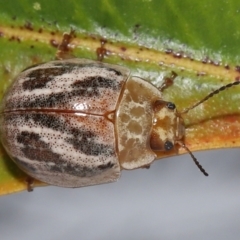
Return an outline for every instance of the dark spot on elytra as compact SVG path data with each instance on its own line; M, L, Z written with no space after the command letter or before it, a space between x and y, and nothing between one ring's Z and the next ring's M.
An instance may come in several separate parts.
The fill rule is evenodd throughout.
M41 139L40 135L36 133L25 131L24 131L17 135L17 139L18 143L22 144L24 147L21 148L21 150L25 156L27 158L31 160L36 160L40 162L44 162L49 161L57 163L57 162L61 161L61 157L58 153L53 153L49 147L49 145Z
M52 93L48 95L44 96L38 96L33 99L35 100L30 101L14 102L14 108L30 108L53 107L57 106L61 104L65 104L71 98L80 96L85 97L91 97L95 96L96 97L100 96L100 89L102 88L111 89L115 91L120 89L122 85L119 82L101 77L89 77L81 81L76 81L71 85L73 89L72 91L61 92L57 93ZM47 83L52 80L53 76L49 76L48 78L40 78L35 81L30 80L23 83L23 87L29 90L40 88L44 87ZM12 108L11 103L13 102L9 102L7 106L8 108Z
M100 169L96 167L78 166L74 164L71 164L67 163L67 165L62 164L58 164L51 166L50 166L49 170L53 172L58 172L62 173L67 172L65 173L80 177L91 177L99 174L103 172L103 171L108 169L109 168L101 169Z
M35 69L35 70L30 72L26 77L30 79L25 81L24 81L22 85L23 89L25 90L29 90L40 89L46 87L46 84L51 81L57 76L61 75L65 73L65 69L63 68L46 68L44 69Z
M68 173L66 174L82 177L88 177L93 176L99 174L103 171L113 167L115 165L109 161L107 164L103 164L99 166L91 166L93 167L82 166L78 164L73 163L69 163L67 160L63 159L61 155L52 151L48 144L41 139L40 135L32 132L22 131L17 137L17 141L23 145L21 149L22 152L27 159L41 163L37 167L36 162L32 162L32 165L18 158L13 159L23 168L28 171L35 172L40 171L45 168L53 172ZM47 163L51 163L50 165Z
M62 119L57 116L58 115L48 114L37 113L35 114L29 114L25 115L25 120L28 121L31 119L37 124L43 127L44 127L58 131L63 132L65 131L66 123L65 123L59 119Z
M21 133L17 135L17 142L23 144L25 147L30 146L34 146L36 148L46 148L47 146L44 142L40 141L40 135L32 132L23 131L22 133L21 131Z
M110 79L102 77L97 76L88 77L80 81L76 80L68 87L72 87L72 89L68 89L68 91L63 91L55 93L35 95L35 96L29 99L27 95L20 100L16 98L11 101L6 102L6 108L12 109L25 108L50 108L55 107L61 105L66 105L70 99L77 97L84 97L88 98L95 97L99 97L101 93L101 88L105 88L114 90L118 90L122 88L122 83L117 82L114 77ZM61 76L66 73L71 73L72 71L76 71L80 68L87 68L96 67L110 72L114 72L118 76L123 74L121 72L112 68L109 68L104 65L100 63L82 64L71 63L55 62L53 67L44 69L36 68L31 71L31 68L39 66L42 66L38 64L24 70L30 70L26 75L26 80L22 84L23 90L27 90L44 89L44 88L48 89L50 88L46 85L58 76Z
M111 168L115 165L113 163L109 162L108 163L100 165L100 166L97 167L102 170Z
M36 160L40 162L44 162L49 161L54 162L58 163L57 162L61 161L61 158L59 154L53 152L49 149L45 149L35 148L35 146L31 146L33 147L27 147L21 148L22 151L27 158L32 160ZM41 140L40 142L42 142Z
M41 107L49 108L54 107L67 102L68 100L69 99L76 96L83 96L88 97L97 96L99 95L99 91L93 91L89 92L84 89L77 89L79 90L74 90L70 92L51 93L51 94L44 97L39 96L39 97L34 98L34 100L30 101L21 102L18 104L14 106L17 108L33 108L38 107L43 108ZM10 108L11 108L11 106L7 106Z
M118 82L114 81L111 79L104 78L100 76L95 76L91 77L88 77L86 78L82 81L77 81L72 84L73 87L75 88L84 89L91 88L93 92L93 95L99 95L99 88L107 88L115 90L119 90L120 89L120 85Z
M74 149L78 150L82 152L87 155L96 156L104 155L105 156L109 156L114 155L114 149L110 146L105 144L97 143L95 140L95 136L90 136L93 135L92 132L85 131L85 132L82 131L72 138L67 138L66 140L69 144L73 145Z
M94 64L83 64L81 65L73 63L60 63L60 62L53 65L57 67L55 67L39 69L36 69L32 71L27 75L25 76L30 80L26 80L22 85L24 90L31 90L44 88L48 82L52 81L55 77L63 75L63 74L72 72L75 69L83 68L88 67L96 67L96 65ZM111 72L113 72L118 76L122 76L121 72L111 68L108 68L98 63L97 67L106 69ZM56 41L52 39L51 44L55 47L58 45ZM35 66L31 66L30 68L24 69L26 70L31 68Z
M52 114L47 114L38 113L34 114L24 114L24 118L25 122L34 121L34 123L42 127L43 127L64 133L68 133L71 136L63 140L72 145L76 150L85 153L86 155L97 156L103 155L104 156L111 156L115 154L113 147L109 145L96 142L97 136L92 132L88 130L81 129L75 128L67 124L67 122L63 120L56 115ZM39 141L40 136L34 133L29 134L28 132L22 132L20 136L18 136L17 140L25 145L33 143L37 148L44 148L48 146L40 145L36 146L38 144L44 144Z

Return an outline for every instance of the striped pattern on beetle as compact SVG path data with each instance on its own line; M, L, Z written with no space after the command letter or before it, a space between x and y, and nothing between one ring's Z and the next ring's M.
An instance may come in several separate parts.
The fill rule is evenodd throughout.
M53 61L28 68L19 74L5 95L1 104L0 115L0 131L2 143L9 155L21 169L34 178L50 184L65 187L79 187L116 181L120 176L121 169L134 169L148 166L156 159L159 152L176 152L178 146L185 148L189 153L198 167L206 176L208 175L184 143L184 124L181 116L215 95L224 90L240 83L239 81L230 83L212 92L204 98L182 112L178 112L174 104L163 100L160 92L169 85L167 80L159 89L141 78L131 76L129 69L119 66L89 60L72 58L72 59ZM64 35L57 54L59 59L69 56L66 49L75 32Z
M151 84L139 78L130 76L130 72L127 68L83 59L71 59L54 61L29 68L22 72L16 79L4 97L1 107L1 139L4 146L10 156L20 168L34 178L50 184L66 187L78 187L115 181L119 178L121 169L133 169L147 166L156 159L156 151L166 151L164 144L169 143L173 147L176 136L173 129L170 140L168 134L162 135L163 132L169 132L162 122L166 120L159 114L162 110L164 115L168 112L171 124L167 128L176 129L178 123L175 110L167 107L167 102L161 101L161 92ZM156 128L152 127L154 120Z

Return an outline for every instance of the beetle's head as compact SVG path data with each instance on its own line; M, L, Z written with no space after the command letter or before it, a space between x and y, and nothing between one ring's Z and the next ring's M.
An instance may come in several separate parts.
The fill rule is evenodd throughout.
M180 115L177 111L175 104L161 100L156 100L153 104L153 109L154 113L153 120L153 126L150 138L150 146L153 151L169 151L173 150L178 142L183 140L185 134L185 130L183 121Z
M183 147L191 156L193 160L200 170L205 176L209 176L192 153L184 143L185 128L181 114L188 112L191 108L188 109L183 112L179 113L176 109L175 104L161 100L156 100L153 104L153 109L154 113L153 120L153 126L152 131L150 137L150 145L151 149L155 152L161 151L168 152L174 150L177 145Z
M183 122L182 115L187 113L207 100L215 95L219 94L220 92L232 87L232 86L239 85L240 81L237 81L227 84L211 92L205 97L191 106L187 108L180 112L177 111L175 106L173 103L160 100L156 100L153 104L153 109L154 113L153 120L153 126L150 138L150 145L151 149L155 152L162 151L166 151L164 152L170 151L174 149L176 145L183 147L191 156L193 160L200 170L205 176L209 176L192 153L184 143L185 128ZM162 90L169 85L169 82L164 81L166 82L161 86L160 90ZM173 78L175 78L177 74L173 74Z

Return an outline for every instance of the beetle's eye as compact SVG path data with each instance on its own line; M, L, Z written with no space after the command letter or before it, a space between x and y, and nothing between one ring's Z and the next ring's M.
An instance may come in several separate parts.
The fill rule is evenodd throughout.
M164 147L166 151L168 151L172 149L173 149L174 146L172 142L168 141L167 140L164 144Z
M170 102L169 101L166 105L167 108L173 110L176 108L175 104Z

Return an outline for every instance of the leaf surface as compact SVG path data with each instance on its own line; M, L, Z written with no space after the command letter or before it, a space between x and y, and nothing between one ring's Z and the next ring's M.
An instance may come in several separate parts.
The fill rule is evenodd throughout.
M96 49L104 45L107 54L102 61L122 65L131 69L132 75L139 76L150 81L156 86L160 86L164 77L170 76L172 71L177 73L174 84L163 92L164 99L174 102L180 112L204 97L210 92L226 84L240 79L239 52L240 29L239 31L240 13L239 2L235 0L224 1L156 0L113 0L91 1L87 0L51 1L44 0L38 1L25 0L19 1L6 1L0 0L1 9L0 18L0 75L1 79L0 90L1 97L16 75L25 68L38 63L55 59L56 48L61 39L63 32L69 32L71 28L76 30L76 37L72 43L74 55L81 58L97 59ZM216 148L235 147L240 147L240 122L239 109L240 87L236 86L217 95L202 104L183 116L186 127L186 145L193 151ZM0 148L0 194L12 193L26 189L26 176L7 156L3 148ZM179 153L185 153L184 149L179 149ZM40 186L41 182L36 182L34 186ZM167 156L159 154L159 158Z

